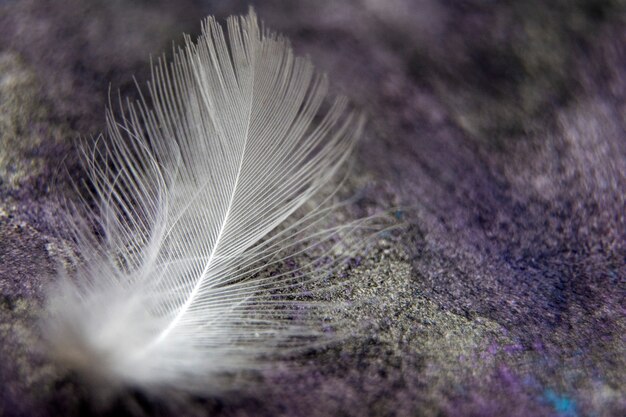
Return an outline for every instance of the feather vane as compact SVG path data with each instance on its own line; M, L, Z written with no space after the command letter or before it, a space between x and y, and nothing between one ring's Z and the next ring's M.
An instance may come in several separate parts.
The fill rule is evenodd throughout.
M66 363L109 380L141 385L216 386L221 374L254 367L258 358L289 345L291 335L305 336L308 330L294 322L294 310L284 297L294 295L293 271L264 274L267 269L282 265L290 252L301 253L346 226L319 228L328 212L324 205L311 205L311 197L318 194L334 177L350 153L362 127L363 119L349 110L345 99L339 98L328 104L328 80L316 73L308 60L294 56L287 40L260 27L253 11L248 16L228 18L227 34L213 18L206 19L196 44L187 36L184 47L176 49L171 63L161 58L153 68L147 94L136 102L125 101L122 120L107 112L108 140L102 139L84 151L93 207L73 221L73 230L81 260L73 279L64 279L51 297L48 335L54 350ZM298 284L315 277L312 263L302 268Z

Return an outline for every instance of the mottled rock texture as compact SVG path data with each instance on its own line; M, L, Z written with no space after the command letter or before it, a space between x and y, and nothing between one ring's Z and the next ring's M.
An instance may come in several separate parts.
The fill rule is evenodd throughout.
M349 296L363 301L346 314L362 331L360 336L297 358L260 376L256 388L219 398L189 398L174 392L155 397L139 392L126 392L97 401L88 386L44 358L37 325L45 291L68 244L62 240L59 199L74 197L67 178L80 176L73 151L79 139L102 131L109 88L134 95L133 75L142 84L149 73L149 56L165 53L183 32L198 34L200 17L246 13L247 3L238 1L0 0L0 383L0 415L58 415L375 416L626 416L626 223L624 218L626 183L626 6L622 0L485 1L477 0L376 0L260 1L253 4L266 25L290 37L298 54L308 54L341 91L368 114L369 124L355 159L356 176L345 193L358 195L355 211L394 208L407 225L400 235L383 238L354 266Z

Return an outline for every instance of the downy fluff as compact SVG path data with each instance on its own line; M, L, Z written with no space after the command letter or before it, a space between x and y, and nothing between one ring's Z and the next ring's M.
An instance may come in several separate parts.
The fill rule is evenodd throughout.
M349 154L361 129L362 119L349 111L343 98L328 102L326 77L316 75L308 59L294 57L287 40L260 27L252 10L247 16L228 18L226 34L211 16L203 22L202 33L195 44L187 36L184 47L176 49L171 63L161 60L154 66L147 93L137 102L125 101L121 118L107 112L107 137L83 149L91 194L82 205L73 206L72 225L79 261L50 295L46 332L54 355L66 365L108 382L144 386L169 386L206 390L224 388L224 376L255 368L268 358L317 336L316 302L303 302L299 295L308 282L327 277L334 264L334 234L351 226L328 227L328 207L321 198L310 200L327 186ZM292 263L285 260L313 249L316 254Z

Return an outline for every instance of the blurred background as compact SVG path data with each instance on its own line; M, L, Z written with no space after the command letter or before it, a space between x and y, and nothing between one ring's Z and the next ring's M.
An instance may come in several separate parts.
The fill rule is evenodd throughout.
M623 0L413 0L221 1L199 0L0 0L0 399L0 415L51 415L390 416L617 416L626 415L626 230L624 217L626 180L626 5ZM355 173L347 192L359 196L356 212L394 209L407 226L400 236L388 238L380 249L367 254L354 274L362 277L353 292L370 300L355 311L355 324L368 321L368 335L295 359L298 367L277 367L260 377L258 390L217 398L155 397L130 391L98 403L77 379L60 371L42 357L36 335L44 285L53 279L61 245L56 244L59 213L52 182L64 162L70 166L79 138L102 132L109 90L136 97L135 79L142 86L150 76L150 58L168 54L184 33L199 35L201 19L210 13L222 21L231 14L246 14L250 3L266 26L289 37L297 55L308 55L318 69L327 73L336 92L345 95L367 115L368 124L355 158ZM73 193L61 184L61 193Z

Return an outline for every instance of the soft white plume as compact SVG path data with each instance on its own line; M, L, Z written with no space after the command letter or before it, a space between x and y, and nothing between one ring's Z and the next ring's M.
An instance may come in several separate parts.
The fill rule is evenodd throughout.
M46 325L52 350L66 364L110 381L144 386L165 385L196 389L217 389L224 374L254 368L262 357L269 357L316 333L307 316L316 306L295 301L303 283L320 278L333 263L315 257L288 270L279 268L287 258L315 247L318 253L334 250L330 235L351 226L327 227L328 206L311 204L311 198L327 185L350 153L361 128L363 119L350 112L343 98L328 102L326 77L316 75L308 59L294 57L287 40L260 27L252 10L247 17L229 17L226 34L212 17L204 21L201 35L195 44L187 37L184 47L177 50L170 64L161 59L154 67L147 94L137 103L126 102L123 120L116 120L110 110L107 114L108 138L84 150L92 194L72 224L81 261L50 297L50 317Z

